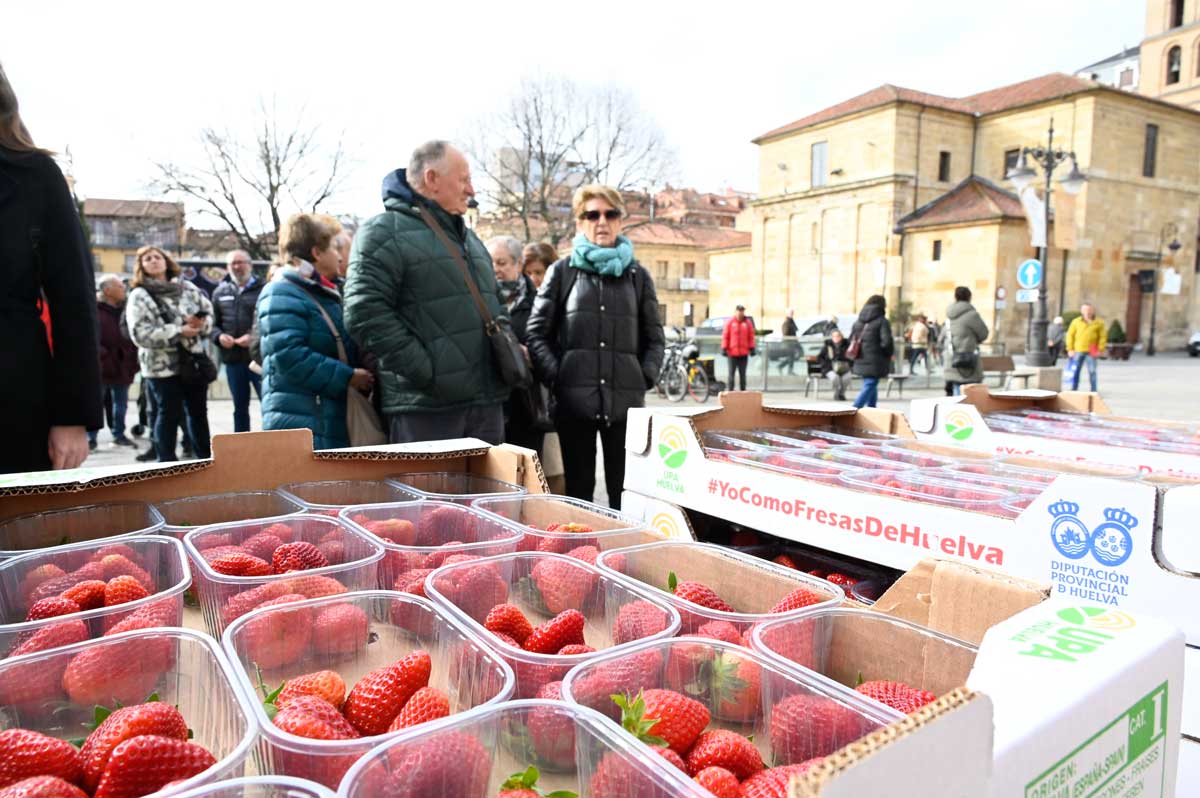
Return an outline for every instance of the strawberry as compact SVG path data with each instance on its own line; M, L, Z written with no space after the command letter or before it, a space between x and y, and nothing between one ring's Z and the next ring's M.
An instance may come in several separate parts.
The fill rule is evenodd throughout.
M66 572L60 567L51 563L47 563L30 570L22 579L20 585L20 591L30 604L29 597L38 586L47 581L54 579L60 579L66 576Z
M234 576L263 576L272 573L271 565L265 561L244 551L223 554L210 560L208 565L217 573Z
M653 746L653 751L680 771L686 772L686 764L680 755L668 746Z
M313 611L307 608L283 609L263 612L247 621L240 634L240 647L250 661L265 669L280 667L294 662L306 653L312 635ZM287 594L263 603L257 609L277 607L303 600L303 596L296 594Z
M740 787L739 798L789 798L788 786L792 777L803 773L822 760L817 758L797 764L786 765L762 770L743 781Z
M564 646L570 644L586 644L583 633L585 622L584 616L578 610L568 609L561 612L553 618L534 628L522 646L527 651L543 654L555 654Z
M568 609L580 609L591 593L598 576L593 572L577 566L569 561L553 558L538 559L529 575L540 593L542 601L549 613L556 614Z
M62 694L62 677L70 659L64 655L6 667L0 682L0 704L26 706L60 698ZM84 641L89 637L88 628L83 621L77 619L52 624L39 628L9 653L9 657L35 653Z
M402 573L397 577L392 589L400 592L404 592L420 596L425 597L425 581L429 574L432 573L433 569L423 568L415 569Z
M158 735L142 735L121 742L113 751L95 792L93 798L136 798L155 792L170 782L188 778L203 772L216 765L216 759L209 751L196 744Z
M122 575L110 579L105 587L104 602L106 607L116 606L150 596L149 591L140 584L138 580L132 576Z
M416 530L412 522L406 519L396 518L373 520L367 520L364 516L352 519L373 535L394 543L405 546L411 545L415 542Z
M290 593L284 580L266 583L234 595L227 599L222 610L222 619L225 626L264 603Z
M596 766L589 784L588 795L592 798L656 798L668 794L674 795L674 792L667 793L658 781L633 764L627 756L615 751L610 751L604 754Z
M450 706L448 696L436 688L426 686L419 689L409 698L388 728L389 732L411 727L433 720L450 716Z
M122 618L120 613L106 617L104 621L105 629L104 636L111 636L122 632L140 629L175 626L179 625L181 607L178 598L168 598L145 605Z
M27 604L31 606L44 599L59 597L65 591L81 581L76 575L72 574L53 578L42 581L32 589L27 597Z
M346 558L344 541L338 540L331 540L318 543L317 549L330 565L342 564Z
M573 769L575 762L575 721L557 708L539 706L530 709L526 724L536 761L549 769L560 771ZM543 683L534 694L535 698L562 701L561 680Z
M726 620L711 620L699 626L694 633L695 635L729 643L741 645L743 641L742 636L735 625Z
M433 631L433 618L428 611L421 607L401 600L394 600L389 613L394 626L408 631L422 639ZM426 598L425 579L432 571L424 568L409 571L397 578L392 589Z
M595 653L596 649L590 646L581 644L568 644L555 653L560 656L566 656Z
M227 556L236 556L249 553L241 546L229 545L208 548L199 553L206 563L210 563L220 558Z
M627 695L613 695L612 699L622 710L622 726L636 737L648 743L668 746L679 754L686 753L708 725L710 718L709 709L703 704L676 691L661 689L642 690L633 700Z
M494 633L504 633L517 642L518 647L525 642L534 629L518 606L510 604L500 604L490 610L484 622L484 627Z
M711 689L711 705L715 707L715 716L724 721L753 722L760 712L760 693L762 678L761 667L749 657L741 657L731 652L722 652L712 661L709 673Z
M787 594L768 611L772 614L788 612L829 600L829 596L805 587L798 587Z
M669 623L669 616L665 611L645 600L638 600L622 605L618 611L612 632L614 646L653 635L665 630Z
M0 798L88 798L87 794L76 786L56 776L37 776L22 780L0 789Z
M104 597L106 582L102 580L84 580L67 589L61 594L62 598L73 601L83 610L97 609L104 606Z
M233 546L233 539L230 533L207 533L195 541L197 548L202 552L212 549Z
M266 562L270 562L274 553L284 542L278 537L266 532L259 532L242 542L240 547L250 555Z
M916 688L902 682L894 681L877 680L864 682L855 687L856 691L886 705L906 714L910 714L937 699L934 693Z
M464 508L457 505L441 504L428 508L422 512L416 536L416 545L433 546L440 545L448 541L473 541L477 539L475 528L475 517Z
M51 598L41 599L30 607L25 619L26 622L46 619L80 612L82 608L75 602L68 598Z
M702 583L694 581L679 582L674 572L671 572L668 577L668 588L676 596L684 600L709 609L727 612L736 612L734 608L726 602L713 590Z
M710 792L717 798L739 798L739 782L736 776L730 771L724 768L716 766L710 766L699 771L694 777L695 781Z
M189 740L189 732L186 722L177 708L164 702L153 701L145 704L119 708L107 716L86 739L80 752L82 767L82 785L91 792L95 790L114 750L121 742L142 735L159 735L183 741Z
M68 742L34 731L18 728L11 728L0 733L0 787L6 787L11 784L33 776L56 776L72 783L79 783L81 775L81 765L78 751Z
M772 562L794 570L799 570L799 567L793 558L789 555L785 553L777 556L772 559Z
M86 648L72 658L62 676L62 687L75 704L110 706L116 704L131 705L141 702L152 690L159 677L171 665L173 654L172 642L161 638L132 640Z
M312 639L314 651L319 654L349 655L362 650L368 642L369 628L369 619L365 611L356 605L347 603L340 603L316 610Z
M284 708L289 701L301 696L313 696L323 699L336 708L340 708L345 698L346 684L337 672L330 670L324 670L306 674L287 680L273 701L278 708Z
M391 665L375 670L362 677L351 690L344 703L344 716L364 737L384 733L412 695L428 684L432 665L429 653L423 650L416 650Z
M125 544L111 544L103 547L96 551L92 556L92 561L101 561L106 557L112 555L119 555L124 557L139 567L144 568L145 563L142 557L131 547Z
M312 695L294 696L286 705L281 707L272 719L275 726L291 734L311 739L345 740L359 737L357 732L333 705L321 698Z
M795 694L780 701L771 708L769 727L771 746L776 762L786 764L803 762L818 757L823 757L860 738L871 729L859 713L829 697L816 694Z
M688 753L686 759L688 773L693 777L703 769L715 766L722 767L730 771L739 779L745 779L764 768L761 754L751 741L741 734L724 729L706 731L698 737Z
M663 665L662 655L658 651L648 650L632 654L586 669L573 683L572 694L575 701L605 714L614 720L620 721L621 708L613 702L611 696L615 694L633 695L646 686L659 682L659 673Z
M281 584L285 587L285 592L302 595L306 598L319 598L334 595L338 595L348 592L346 587L337 580L328 576L310 575L283 580Z
M156 589L152 578L147 572L128 557L122 554L110 554L99 560L105 579L110 580L122 576L131 576L149 593Z
M475 736L459 731L447 731L442 733L421 737L393 749L388 753L389 779L378 791L369 791L374 795L385 795L389 798L430 798L434 796L452 796L464 798L483 798L487 786L491 767L491 753Z
M311 543L300 541L291 543L285 543L275 550L272 556L271 566L274 573L281 574L293 571L311 570L328 566L329 562L317 547Z
M757 545L762 542L760 536L755 532L748 530L737 530L731 537L729 545L735 547L748 547Z
M438 588L448 600L475 620L482 622L493 607L508 600L508 584L494 563L475 566L468 565L454 567L439 580Z
M456 555L454 547L463 546L463 541L449 541L425 556L421 563L421 567L425 568L434 569L448 563L451 557L465 555ZM468 555L468 559L478 559L478 557L472 557Z
M591 565L595 565L600 550L595 545L584 545L572 549L566 552L566 556L583 561Z
M502 783L497 798L577 798L577 794L573 792L564 790L558 790L547 793L543 793L536 785L540 774L536 766L530 765L525 771L516 773L511 776Z
M521 645L514 639L505 633L500 632L496 632L492 634L502 642L517 649L521 649Z

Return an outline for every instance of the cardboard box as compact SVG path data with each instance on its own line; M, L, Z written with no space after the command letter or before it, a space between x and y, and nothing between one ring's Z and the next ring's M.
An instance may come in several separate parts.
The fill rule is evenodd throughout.
M665 531L689 529L687 519L664 508L675 504L781 537L901 570L908 570L926 556L949 558L1049 584L1055 597L1161 617L1184 629L1190 644L1200 645L1200 539L1190 519L1200 518L1200 484L1163 489L1137 480L1108 478L1064 471L1015 519L871 493L706 457L699 435L707 429L846 424L907 436L912 431L902 416L884 411L834 411L762 407L760 393L722 394L722 408L685 417L647 408L630 412L627 437L625 507Z

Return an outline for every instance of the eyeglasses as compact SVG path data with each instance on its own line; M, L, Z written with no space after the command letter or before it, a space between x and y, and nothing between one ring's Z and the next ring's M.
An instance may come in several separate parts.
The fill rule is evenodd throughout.
M610 209L602 212L597 210L585 211L581 216L581 218L591 222L597 222L602 216L609 221L616 221L622 217L622 212L616 209Z

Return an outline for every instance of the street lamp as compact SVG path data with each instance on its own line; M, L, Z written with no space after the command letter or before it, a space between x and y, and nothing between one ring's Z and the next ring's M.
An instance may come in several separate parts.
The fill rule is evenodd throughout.
M1152 296L1152 309L1149 339L1146 352L1147 356L1154 356L1156 352L1155 339L1157 304L1157 299L1160 288L1159 274L1162 261L1162 252L1164 244L1169 236L1172 240L1167 246L1173 254L1183 247L1177 237L1178 229L1174 223L1167 222L1160 232L1160 237L1156 254L1156 265L1154 271L1154 282Z
M1029 164L1030 159L1044 171L1044 235L1048 236L1053 171L1070 159L1071 171L1059 181L1061 188L1069 194L1075 195L1081 190L1087 176L1079 169L1074 152L1064 152L1061 148L1055 150L1053 144L1054 135L1053 119L1050 120L1047 146L1022 147L1018 162L1006 175L1019 194L1033 183L1037 176L1036 172ZM1027 346L1026 364L1037 367L1048 367L1053 365L1053 358L1047 347L1047 328L1048 324L1047 299L1048 240L1039 250L1038 257L1042 264L1042 271L1032 325L1031 336Z

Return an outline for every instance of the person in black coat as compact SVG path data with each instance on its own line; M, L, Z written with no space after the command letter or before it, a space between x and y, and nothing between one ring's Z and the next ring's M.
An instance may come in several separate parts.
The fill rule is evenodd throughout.
M89 451L86 429L98 429L103 423L95 286L92 265L73 198L62 173L48 152L35 146L20 117L17 98L0 67L0 271L5 289L0 299L0 327L4 332L4 345L0 349L0 374L6 375L0 393L0 472L12 472L75 468L83 462ZM49 335L42 311L43 302L49 313Z
M866 302L852 328L851 347L856 339L859 344L859 352L853 363L853 373L863 378L863 386L854 403L856 408L877 406L878 382L890 372L890 362L894 349L894 345L891 327L886 317L886 299L880 295L872 295Z
M512 329L520 342L527 345L527 323L532 311L536 290L531 278L522 273L522 261L523 247L520 241L510 236L501 236L487 240L485 244L491 258L498 287L498 298L508 311ZM542 406L540 385L536 384L527 389L514 390L504 405L505 430L504 435L505 442L535 450L541 458L545 431L537 426L538 409Z
M212 340L216 345L225 366L226 376L233 402L234 432L250 431L250 392L252 387L261 402L261 376L250 369L250 345L257 301L265 285L252 274L253 263L246 251L236 250L227 255L227 273L212 292L213 317Z
M567 495L592 501L595 487L597 433L602 440L606 488L610 506L619 509L624 480L626 415L629 408L644 406L645 392L655 385L663 357L664 339L655 289L649 273L635 260L631 241L620 234L624 205L618 192L606 186L584 185L575 192L573 207L580 233L574 238L572 255L552 264L535 300L527 328L527 343L538 375L551 389L555 403L554 418L562 449Z
M853 363L847 355L849 344L839 329L834 329L830 335L825 341L817 358L817 366L820 374L831 381L835 400L842 401L846 399L845 391L850 382L850 370Z

